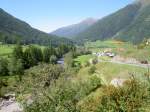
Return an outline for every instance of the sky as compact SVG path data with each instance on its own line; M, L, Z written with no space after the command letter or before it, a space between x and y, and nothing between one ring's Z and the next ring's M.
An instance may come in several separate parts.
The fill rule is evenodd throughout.
M112 13L122 8L128 4L132 3L135 0L0 0L0 8L4 9L5 11L18 18L28 23L33 27L38 29L42 31L49 32L56 30L58 28L77 23L85 19L90 17L94 18L99 19Z

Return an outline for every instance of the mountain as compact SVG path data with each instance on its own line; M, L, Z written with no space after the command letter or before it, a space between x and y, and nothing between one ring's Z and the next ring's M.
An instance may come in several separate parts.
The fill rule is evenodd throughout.
M71 38L74 37L81 32L82 32L88 28L96 22L98 20L91 18L89 18L77 24L72 25L57 29L57 30L51 33L52 34L63 37Z
M114 37L118 39L120 39L126 41L131 41L135 43L139 43L140 42L144 40L142 39L149 38L150 38L150 1L144 0L145 1L140 0L143 1L138 3L141 3L141 8L136 15L136 16L130 25L129 25L121 31L117 33Z
M116 12L99 20L94 24L87 29L76 36L75 40L85 41L89 40L93 41L98 40L105 40L111 38L127 41L131 41L132 42L137 43L141 42L144 38L149 38L150 36L150 4L150 0L138 0L131 4L130 4Z
M53 45L57 45L61 43L70 43L71 41L67 39L57 37L57 36L46 34L48 33L43 32L33 28L28 24L25 22L20 20L9 14L2 9L0 9L0 41L7 43L15 43L19 40L22 44L28 44L32 43L46 45L52 44Z

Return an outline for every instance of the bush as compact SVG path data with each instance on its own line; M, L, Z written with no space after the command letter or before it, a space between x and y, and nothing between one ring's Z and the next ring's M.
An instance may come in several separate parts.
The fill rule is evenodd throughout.
M87 61L86 63L85 61L84 67L89 67L90 65L89 61Z
M50 64L56 64L57 62L57 57L54 55L52 55L49 60Z
M116 88L113 86L109 86L105 88L104 87L103 93L104 93L101 97L99 106L96 112L109 112L107 111L116 112L138 112L142 111L140 110L142 106L145 106L144 103L148 98L146 97L148 96L147 92L147 87L146 87L138 82L137 80L132 80L127 82L126 82L125 86L121 88Z
M98 63L98 59L96 58L95 58L91 60L91 64L95 64L94 65Z
M88 72L90 74L94 74L96 70L96 68L97 67L94 66L90 67L90 68Z
M9 74L12 75L19 75L20 76L24 74L24 67L21 59L18 59L18 60L15 58L11 58L9 63L8 66Z
M8 61L6 59L0 58L0 76L4 76L8 75L8 70L7 65L8 67Z

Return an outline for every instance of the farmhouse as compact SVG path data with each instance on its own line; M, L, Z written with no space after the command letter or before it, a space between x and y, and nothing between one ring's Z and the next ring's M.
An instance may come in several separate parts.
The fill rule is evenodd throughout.
M110 52L106 51L108 52L102 52L92 53L92 54L97 56L98 57L104 56L113 57L115 56L115 53Z

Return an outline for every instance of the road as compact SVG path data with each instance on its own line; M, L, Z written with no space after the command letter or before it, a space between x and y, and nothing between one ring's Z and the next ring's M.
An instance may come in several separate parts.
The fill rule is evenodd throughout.
M146 68L150 68L150 64L145 64L135 63L131 63L118 61L114 60L116 61L113 60L109 61L105 61L99 60L99 62L107 62L119 64L126 65L134 66L139 67Z

